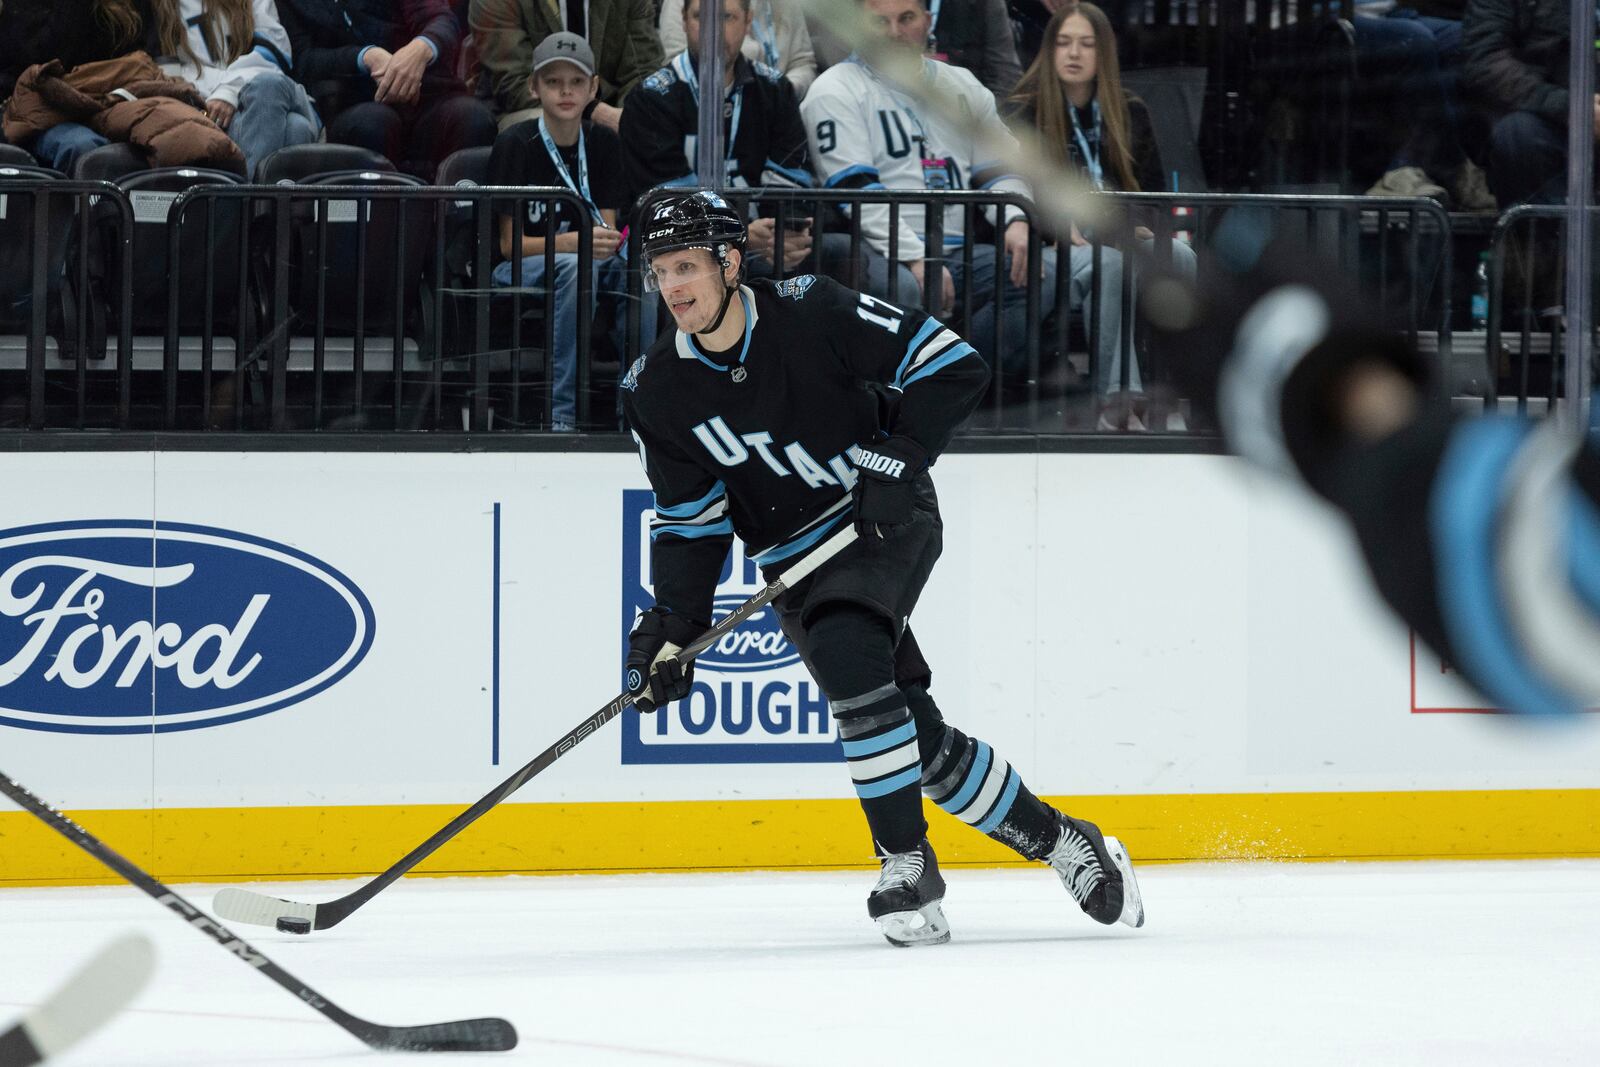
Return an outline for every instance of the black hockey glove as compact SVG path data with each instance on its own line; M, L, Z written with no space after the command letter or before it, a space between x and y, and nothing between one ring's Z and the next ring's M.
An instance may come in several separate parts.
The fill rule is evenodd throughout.
M854 520L858 536L882 538L893 527L909 522L914 512L915 496L914 481L928 466L927 451L907 436L894 436L860 449L855 462L857 477L854 489Z
M704 633L703 628L658 606L643 612L629 639L629 653L626 660L626 685L635 707L642 712L649 712L688 695L693 681L693 662L682 663L675 658L680 649Z

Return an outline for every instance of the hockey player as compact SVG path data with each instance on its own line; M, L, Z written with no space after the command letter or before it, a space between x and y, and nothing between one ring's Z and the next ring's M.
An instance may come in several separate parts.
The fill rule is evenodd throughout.
M1340 272L1285 244L1262 253L1260 235L1224 229L1217 235L1218 263L1198 292L1187 278L1163 277L1143 297L1154 343L1170 347L1171 366L1189 380L1189 396L1213 408L1231 448L1261 468L1302 482L1349 518L1380 593L1407 625L1480 691L1510 712L1560 714L1591 705L1600 695L1600 448L1552 422L1540 428L1525 420L1455 415L1428 362L1399 333L1372 319L1357 295L1336 283Z
M745 230L741 217L714 193L698 192L659 203L646 222L643 253L646 287L660 292L676 323L624 377L624 410L655 494L651 550L657 604L641 616L629 640L628 683L635 707L646 713L689 694L693 672L673 655L710 626L715 585L736 532L765 572L781 572L847 522L855 522L861 539L774 602L782 626L831 704L849 769L882 865L867 908L891 944L939 944L950 936L940 904L945 886L926 835L922 795L1022 855L1051 865L1082 909L1099 922L1141 926L1144 912L1131 862L1120 841L1041 802L990 747L945 723L928 690L931 674L907 623L942 546L942 524L928 468L979 401L989 374L971 346L935 319L810 275L740 284Z

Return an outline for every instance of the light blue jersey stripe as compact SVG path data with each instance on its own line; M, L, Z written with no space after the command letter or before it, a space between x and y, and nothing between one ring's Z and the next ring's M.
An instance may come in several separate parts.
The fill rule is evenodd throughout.
M704 526L684 525L670 525L651 528L650 534L652 541L662 534L670 534L688 539L692 539L722 535L731 535L733 531L731 520L726 518L716 523Z
M654 509L657 518L689 518L699 514L712 504L719 497L725 494L725 484L718 480L709 492L697 501L677 505L663 506L656 502Z
M968 355L975 355L975 351L970 344L963 341L919 369L907 379L904 385L908 386L935 373L954 362Z
M754 562L763 567L779 562L811 547L838 527L841 522L853 513L847 509L810 533L792 541L761 553L754 557Z
M919 348L930 338L944 327L938 320L929 317L907 346L905 355L894 376L893 385L899 386L902 378Z

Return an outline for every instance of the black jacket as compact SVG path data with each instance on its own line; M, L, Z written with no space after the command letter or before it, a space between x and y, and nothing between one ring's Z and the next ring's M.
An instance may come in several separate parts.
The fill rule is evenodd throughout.
M28 66L58 58L68 70L82 63L114 58L145 47L145 36L153 24L145 0L137 0L135 7L141 18L142 28L131 39L119 41L95 15L93 0L5 0L0 5L0 103L9 98L16 80Z
M418 36L427 36L439 49L439 56L425 71L421 88L422 97L466 91L455 72L461 37L460 25L447 0L276 0L280 19L289 37L293 53L294 77L323 96L330 84L337 87L337 107L372 99L376 82L358 66L358 57L365 46L379 46L393 53Z
M1531 111L1565 127L1568 105L1569 4L1563 0L1468 0L1463 33L1463 85L1469 87L1497 116L1516 111Z
M1129 112L1131 161L1134 175L1142 192L1170 192L1170 181L1163 167L1148 109L1140 97L1129 94L1127 98ZM1007 120L1015 127L1037 133L1035 111L1031 105L1016 105L1007 112ZM1066 158L1080 177L1087 177L1087 164L1075 139L1069 139L1066 149ZM1107 190L1122 190L1115 171L1107 165L1103 175ZM1047 146L1054 156L1055 146Z
M642 81L629 96L620 121L629 199L635 199L657 185L699 186L693 156L686 151L685 138L698 136L697 86L684 76L697 77L698 64L684 52L671 63ZM736 60L733 84L741 99L737 135L725 151L737 165L737 173L729 175L730 185L807 187L812 184L807 136L792 83L773 69L740 56ZM732 125L731 105L725 108L724 137Z

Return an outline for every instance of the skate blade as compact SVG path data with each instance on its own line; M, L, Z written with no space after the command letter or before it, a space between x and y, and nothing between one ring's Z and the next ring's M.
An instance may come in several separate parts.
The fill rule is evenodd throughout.
M1134 928L1143 927L1145 916L1141 895L1130 857L1124 845L1115 836L1106 836L1104 840L1107 851L1120 872L1123 885L1123 909L1117 921Z
M950 939L950 929L943 913L941 903L934 901L917 910L891 913L878 917L876 921L881 933L890 943L899 947L913 947L947 943Z

